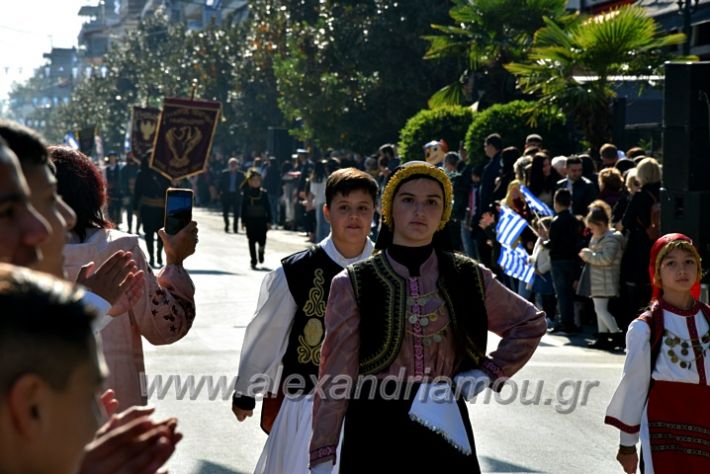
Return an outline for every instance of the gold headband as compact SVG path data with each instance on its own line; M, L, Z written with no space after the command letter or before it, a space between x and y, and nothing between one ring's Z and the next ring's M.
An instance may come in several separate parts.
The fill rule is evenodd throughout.
M395 193L404 180L419 175L434 179L442 185L444 192L444 209L437 230L442 230L448 221L451 215L453 202L453 187L451 181L444 171L440 168L423 161L411 161L399 167L390 178L383 192L381 200L383 221L393 231L392 203Z

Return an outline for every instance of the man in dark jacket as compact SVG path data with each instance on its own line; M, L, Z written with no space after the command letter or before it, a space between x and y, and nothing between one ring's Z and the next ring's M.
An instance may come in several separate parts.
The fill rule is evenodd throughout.
M133 205L132 200L135 190L135 184L137 175L140 169L140 163L132 152L129 152L126 157L126 163L121 170L120 179L123 198L123 207L126 212L128 231L129 233L133 233ZM136 227L136 233L138 233L139 224Z
M231 209L234 215L233 228L234 233L238 233L238 225L241 209L241 192L240 187L245 179L245 175L239 168L239 162L237 158L231 157L228 163L229 168L221 172L219 183L219 190L222 203L223 216L225 227L225 232L229 232L229 214Z
M595 200L597 196L596 186L588 179L582 176L583 171L583 167L581 159L575 155L567 159L567 177L557 182L557 189L566 189L570 191L572 200L571 211L574 215L586 215L587 213L589 204Z
M104 170L107 187L108 203L108 213L110 219L118 228L122 222L122 213L123 197L121 185L121 168L118 162L118 154L115 152L109 152L105 160L106 164Z

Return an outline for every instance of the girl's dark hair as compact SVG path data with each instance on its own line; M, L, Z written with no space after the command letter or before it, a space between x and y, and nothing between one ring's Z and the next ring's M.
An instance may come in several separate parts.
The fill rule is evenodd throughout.
M106 185L104 177L94 163L84 154L67 146L50 146L48 150L50 158L56 168L58 192L64 200L74 211L77 217L77 221L73 231L79 237L81 242L85 240L88 229L112 228L114 226L103 215L102 209L106 202Z
M314 182L321 182L326 179L328 174L326 166L327 164L327 160L319 160L315 162L310 178Z
M545 182L543 171L544 161L549 158L545 154L538 152L533 157L528 187L535 196L539 196L543 191Z
M520 158L521 154L518 148L514 146L510 146L503 149L501 153L501 170L499 174L512 177L514 174L514 165L518 158Z

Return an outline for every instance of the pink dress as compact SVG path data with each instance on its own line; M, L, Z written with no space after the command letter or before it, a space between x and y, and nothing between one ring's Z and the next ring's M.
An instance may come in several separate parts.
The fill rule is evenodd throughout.
M137 236L110 229L101 229L89 235L84 243L66 245L64 251L65 262L64 267L69 280L75 281L81 267L92 260L98 267L118 250L131 251L138 268L145 271L145 287L142 297L129 312L115 317L100 333L105 358L110 372L105 386L114 390L122 408L146 404L148 398L141 391L140 378L145 372L141 335L153 345L162 345L173 343L187 334L195 318L194 286L186 270L180 265L168 265L155 276L151 271L140 248Z

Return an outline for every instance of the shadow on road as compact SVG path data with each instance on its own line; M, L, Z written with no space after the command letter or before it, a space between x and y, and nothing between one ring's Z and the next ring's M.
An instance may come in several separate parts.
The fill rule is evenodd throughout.
M238 471L232 470L220 465L215 464L211 462L202 460L194 472L196 474L248 474L247 471Z
M479 461L481 465L481 471L484 472L507 473L541 473L541 471L536 471L525 467L489 457L485 456L479 456Z
M230 272L218 270L198 270L190 269L187 271L191 274L217 275L237 275L237 273Z

